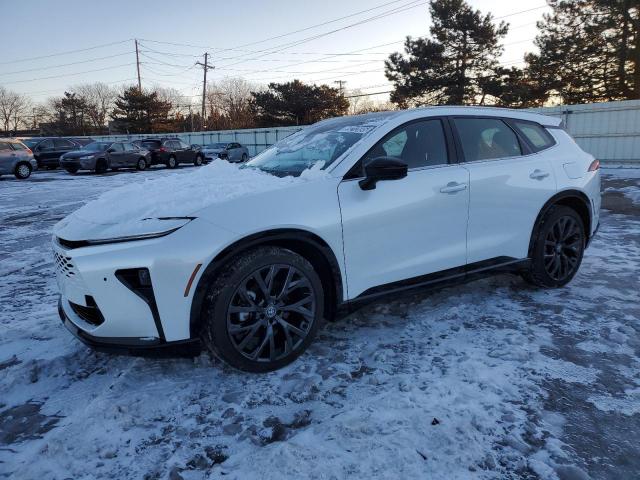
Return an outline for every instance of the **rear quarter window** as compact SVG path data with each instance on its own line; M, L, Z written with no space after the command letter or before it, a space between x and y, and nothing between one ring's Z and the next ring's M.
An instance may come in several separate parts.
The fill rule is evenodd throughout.
M513 121L514 126L527 140L532 148L536 152L546 149L554 145L555 141L553 138L545 128L538 124L530 122Z
M12 149L9 143L4 142L0 142L0 151L12 150Z
M27 147L24 144L20 143L12 143L13 148L16 150L26 150Z

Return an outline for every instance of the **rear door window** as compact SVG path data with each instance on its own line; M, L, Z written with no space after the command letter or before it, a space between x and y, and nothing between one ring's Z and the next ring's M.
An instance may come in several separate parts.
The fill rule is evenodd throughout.
M12 150L12 149L9 143L1 142L0 143L0 151L3 151Z
M110 149L118 153L121 152L125 151L124 150L123 144L119 143L115 143L111 145Z
M70 149L76 147L76 144L68 140L64 139L55 139L54 142L56 149Z
M555 141L546 129L537 123L513 120L511 122L513 125L529 142L534 151L538 152L554 145Z
M454 123L461 143L465 161L469 162L473 161L506 158L522 155L522 150L518 138L513 130L503 121L499 119L483 118L455 118Z

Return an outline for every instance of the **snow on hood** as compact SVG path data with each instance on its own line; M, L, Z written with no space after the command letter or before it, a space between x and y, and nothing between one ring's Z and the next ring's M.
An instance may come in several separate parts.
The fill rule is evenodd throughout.
M147 179L110 190L94 200L89 202L58 223L54 228L57 235L67 238L65 232L74 237L82 230L93 238L97 236L104 238L138 232L148 228L149 224L158 224L157 218L189 216L210 205L225 202L240 197L277 189L328 176L327 172L321 169L323 165L317 164L306 170L298 177L278 177L254 168L240 168L236 165L220 159L213 163L199 168L188 174L174 174L154 179Z

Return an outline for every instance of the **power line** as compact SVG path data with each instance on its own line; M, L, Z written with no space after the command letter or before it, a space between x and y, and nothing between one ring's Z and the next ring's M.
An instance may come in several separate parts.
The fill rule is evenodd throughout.
M79 75L83 74L109 70L122 67L127 66L135 65L137 63L133 62L131 63L121 64L103 68L65 74L51 76L41 77L25 80L19 80L8 82L2 82L6 84L25 83L30 82L41 80L60 78L65 77Z
M110 46L117 45L129 42L133 39L128 39L121 41L108 43L85 48L81 49L72 50L34 57L26 58L3 62L0 62L0 65L15 63L25 62L29 61L36 60L58 56L66 55L103 48Z
M19 73L23 73L35 71L46 71L52 69L93 62L117 57L121 56L128 55L136 53L129 51L121 53L107 56L99 57L87 60L72 62L64 64L61 64L44 67L38 67L27 69L9 72L0 73L1 76L7 75L11 75Z

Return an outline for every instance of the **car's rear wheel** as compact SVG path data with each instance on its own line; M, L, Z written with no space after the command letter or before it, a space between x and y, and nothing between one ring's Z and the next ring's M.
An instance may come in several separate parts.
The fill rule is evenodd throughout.
M28 178L31 174L32 170L32 166L27 163L19 163L16 167L14 173L15 177L19 179L24 179Z
M136 165L136 169L140 171L142 171L146 169L147 167L147 163L145 159L144 158L140 158L137 163Z
M243 153L242 156L242 162L246 162L248 158L247 154L245 153Z
M202 155L198 154L195 159L194 161L194 165L197 166L201 166L203 163L203 159Z
M170 156L167 161L167 167L172 169L177 167L177 160L175 156Z
M265 372L280 368L294 361L310 344L323 321L323 287L320 279L310 263L303 257L287 249L276 247L260 247L235 257L208 288L202 313L202 341L212 353L235 368L252 372Z
M548 210L537 227L533 244L530 269L523 274L525 280L535 285L550 288L565 286L575 275L580 267L586 242L585 228L580 215L574 210L565 206L554 206Z
M104 159L101 159L97 160L96 165L94 170L96 174L102 174L106 172L107 170L107 164L105 160Z
M68 167L64 169L68 172L68 173L73 174L77 173L79 169L75 167Z

